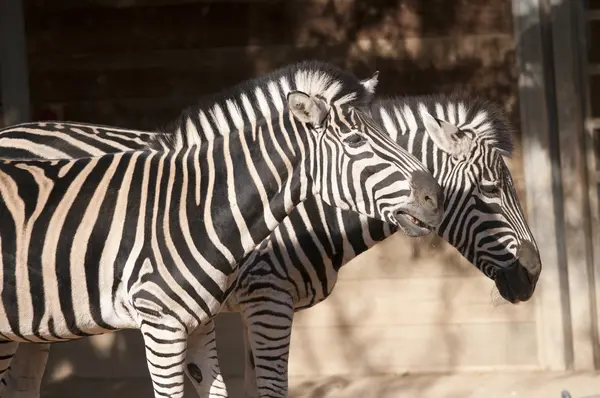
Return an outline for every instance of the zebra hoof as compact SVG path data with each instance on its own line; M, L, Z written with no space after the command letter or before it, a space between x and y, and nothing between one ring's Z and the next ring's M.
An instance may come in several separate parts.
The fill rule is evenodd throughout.
M196 364L191 363L187 365L188 371L190 375L196 382L200 383L204 380L203 379L202 373L200 369Z

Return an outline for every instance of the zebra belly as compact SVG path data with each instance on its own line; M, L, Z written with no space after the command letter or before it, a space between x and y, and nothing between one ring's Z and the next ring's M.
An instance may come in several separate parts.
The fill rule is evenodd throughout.
M112 269L113 264L97 264L90 268L99 268L98 274L101 284L89 289L87 277L76 278L73 270L85 268L82 260L74 264L63 263L50 270L46 264L40 269L32 265L17 263L12 272L0 272L0 335L14 341L61 341L105 333L120 329L136 327L126 300L119 299L126 296L122 283L118 284L114 296L111 290L114 283L105 281L108 269ZM70 270L68 283L60 277ZM10 255L3 254L5 259Z
M0 339L21 342L45 342L43 343L68 341L90 336L95 335L99 335L113 332L119 330L119 329L108 330L97 326L91 325L81 330L82 334L75 334L69 329L60 326L56 328L46 325L37 329L37 333L33 333L31 329L22 331L17 334L11 330L1 332L2 336ZM51 318L51 322L55 321Z

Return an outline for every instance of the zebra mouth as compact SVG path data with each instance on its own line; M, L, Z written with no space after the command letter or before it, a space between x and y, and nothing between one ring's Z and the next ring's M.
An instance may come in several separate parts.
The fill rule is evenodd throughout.
M420 220L408 214L405 214L406 218L415 225L422 228L430 228L429 226Z
M401 211L395 213L395 218L398 224L405 233L410 236L418 236L425 235L431 232L433 228L428 224L413 216Z
M516 293L512 288L508 280L504 274L498 273L494 280L496 287L501 296L507 301L513 304L517 304L521 301L518 297Z

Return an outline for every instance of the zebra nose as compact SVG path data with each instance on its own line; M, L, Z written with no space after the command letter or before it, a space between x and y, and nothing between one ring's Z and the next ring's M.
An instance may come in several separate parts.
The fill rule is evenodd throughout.
M433 197L435 196L425 195L424 196L424 202L433 208L437 208L438 204L437 198Z
M424 192L423 195L423 202L428 205L433 209L437 209L438 207L443 205L444 197L443 192L440 190L436 192Z
M528 241L522 241L517 249L516 256L520 265L526 270L529 275L531 282L535 284L540 275L542 266L538 250L536 248L532 242Z
M412 171L411 180L411 187L413 192L413 196L421 207L430 214L429 219L429 224L435 226L440 225L443 215L444 194L442 189L430 173L420 170Z

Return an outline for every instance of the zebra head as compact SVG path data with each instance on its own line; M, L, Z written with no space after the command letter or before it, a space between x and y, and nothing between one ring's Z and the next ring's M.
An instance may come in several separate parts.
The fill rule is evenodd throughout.
M443 214L443 191L431 174L421 162L392 140L370 116L368 105L373 95L354 76L338 70L334 71L330 67L325 73L322 65L316 68L313 63L308 69L294 75L292 90L285 90L289 109L294 118L302 124L314 141L315 146L311 150L318 154L316 162L312 165L315 191L326 203L344 209L350 209L371 217L380 219L399 226L408 236L420 236L428 233L441 222ZM314 90L315 86L320 86L319 90Z
M489 277L493 279L502 297L513 303L527 300L532 296L542 268L538 249L521 209L511 176L503 158L512 154L512 130L500 110L490 102L478 100L431 103L429 107L423 104L419 104L419 113L428 136L441 153L433 154L433 159L438 159L434 174L444 189L446 214L437 232Z

